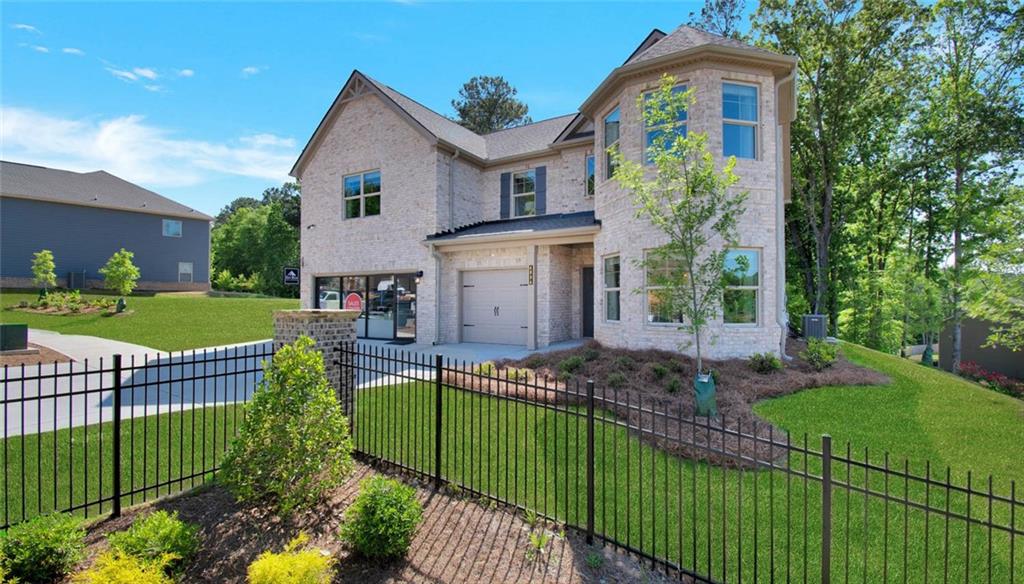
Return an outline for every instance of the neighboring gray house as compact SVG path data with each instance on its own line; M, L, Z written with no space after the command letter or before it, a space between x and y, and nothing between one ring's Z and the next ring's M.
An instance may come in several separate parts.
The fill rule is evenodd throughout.
M638 259L667 240L659 230L635 216L631 197L612 180L606 151L611 146L640 161L649 135L663 131L699 131L708 134L708 145L719 163L736 156L737 189L748 192L747 210L740 220L740 241L727 260L749 259L750 271L728 288L724 312L709 326L710 356L717 358L781 351L785 333L783 213L789 190L789 122L795 117L795 59L683 25L669 34L654 30L588 97L575 113L480 136L358 71L352 73L291 170L302 183L302 307L362 309L357 332L366 337L439 343L484 342L542 347L563 340L592 337L609 346L677 350L690 340L679 328L679 317L659 309ZM637 99L655 87L665 73L695 90L695 105L672 127L644 128Z
M0 160L0 284L4 287L32 287L32 259L35 252L47 248L54 253L59 286L95 288L102 287L102 276L97 272L114 253L123 248L134 252L134 261L141 273L138 290L208 290L209 282L211 217L103 171L80 173Z

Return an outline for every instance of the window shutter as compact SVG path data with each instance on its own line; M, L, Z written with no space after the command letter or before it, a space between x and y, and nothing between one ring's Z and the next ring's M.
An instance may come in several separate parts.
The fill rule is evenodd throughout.
M546 214L546 166L540 166L535 168L535 187L536 191L535 208L537 216Z
M510 203L511 181L511 173L506 172L501 174L500 179L500 219L508 219L510 215Z

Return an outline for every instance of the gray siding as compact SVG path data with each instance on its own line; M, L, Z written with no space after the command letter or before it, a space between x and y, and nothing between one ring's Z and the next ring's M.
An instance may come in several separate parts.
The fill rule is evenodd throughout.
M2 197L0 201L0 275L7 277L31 277L32 255L43 248L54 252L57 276L62 279L70 271L85 271L88 278L101 279L98 269L106 263L110 256L122 247L134 253L134 261L141 271L141 282L178 282L177 262L193 262L193 282L209 282L210 224L206 220L167 218L182 221L182 237L176 238L162 236L162 216L148 214Z

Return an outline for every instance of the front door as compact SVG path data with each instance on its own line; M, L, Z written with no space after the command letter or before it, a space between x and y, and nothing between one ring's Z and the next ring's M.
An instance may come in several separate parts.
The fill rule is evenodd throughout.
M467 271L462 274L462 342L470 342L525 345L527 340L527 318L528 278L526 269L506 270Z
M593 337L594 321L594 267L584 267L582 270L582 284L581 288L582 292L582 337Z

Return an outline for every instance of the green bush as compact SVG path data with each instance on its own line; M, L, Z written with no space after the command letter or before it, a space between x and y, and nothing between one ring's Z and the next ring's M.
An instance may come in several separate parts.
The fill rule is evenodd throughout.
M310 507L322 499L327 491L341 484L353 468L351 439L347 420L325 375L322 355L314 349L314 342L304 335L293 344L284 346L264 365L265 375L251 402L245 408L245 419L224 460L220 479L240 502L262 501L274 505L280 513L287 514L296 509Z
M124 531L113 533L107 537L112 549L146 561L154 561L171 555L173 559L167 566L171 573L180 571L196 552L199 548L198 527L179 520L176 512L172 514L165 511L159 510L133 522L130 528Z
M665 389L670 393L674 394L679 392L682 388L682 381L680 377L672 377L669 381Z
M498 373L498 369L495 363L491 361L486 361L472 368L472 373L486 377L495 377Z
M663 379L667 375L668 371L667 367L663 365L656 363L652 363L648 367L654 379L659 380Z
M628 356L623 355L615 359L614 364L616 368L625 371L632 371L636 369L636 364L635 360Z
M520 368L508 367L499 374L501 378L513 381L530 381L532 378L532 371L526 368Z
M352 505L347 509L340 533L341 537L363 555L372 558L392 558L404 556L410 545L416 529L422 517L422 510L414 489L395 480L379 476L375 476L364 480L360 485L359 494Z
M316 549L307 549L308 536L301 533L284 548L282 553L264 552L248 567L247 580L250 584L327 584L331 582L334 570L334 560L323 551Z
M585 361L591 362L597 360L600 356L600 352L596 348L592 347L586 347L582 355Z
M113 550L101 554L90 569L75 576L72 581L78 584L173 584L173 580L165 574L168 565L174 558L170 556L159 556L149 561L120 551Z
M68 514L59 513L36 517L26 522L13 526L0 541L0 561L8 579L16 580L23 583L48 582L58 580L70 572L83 557L86 533L81 520Z
M563 359L558 365L559 372L573 374L579 372L582 368L585 362L584 357L579 355L574 355Z
M821 371L831 366L838 360L839 350L838 346L819 339L809 339L807 343L807 349L798 355L817 371Z
M775 354L768 352L763 353L755 353L750 356L748 360L749 367L755 372L763 374L769 374L773 372L782 370L783 366L781 360Z
M233 275L228 269L222 269L213 276L212 287L216 290L234 292L254 292L257 287L256 276Z
M622 372L616 371L609 374L607 378L607 382L610 388L619 388L625 385L626 381L626 376Z

